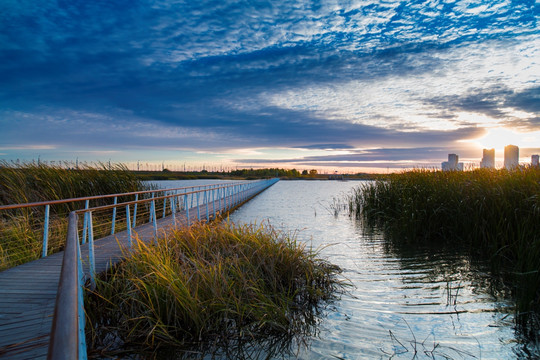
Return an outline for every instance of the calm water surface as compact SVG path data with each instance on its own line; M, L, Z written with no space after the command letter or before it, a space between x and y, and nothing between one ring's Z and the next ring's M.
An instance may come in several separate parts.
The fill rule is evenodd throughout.
M322 256L345 269L343 275L351 281L354 287L349 294L344 296L322 320L319 335L310 339L308 347L301 347L296 356L301 359L425 359L429 358L474 359L501 359L526 357L529 346L520 342L513 328L512 302L496 298L490 290L490 279L481 264L471 264L465 256L454 251L438 249L393 248L378 234L366 234L358 222L349 218L345 210L335 216L332 206L334 199L342 199L361 182L315 181L280 181L232 214L230 218L233 222L246 223L267 221L275 227L290 232L296 232L297 239L314 248L324 247L321 251ZM187 182L157 182L163 187L183 186Z

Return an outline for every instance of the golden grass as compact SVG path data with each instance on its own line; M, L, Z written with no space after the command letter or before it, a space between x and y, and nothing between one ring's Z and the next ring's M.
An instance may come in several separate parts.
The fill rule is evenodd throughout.
M256 342L274 343L276 339L283 339L287 342L314 333L322 304L336 299L344 291L345 283L338 279L339 268L318 257L316 253L307 251L303 245L267 226L249 225L238 226L226 223L198 223L189 228L179 229L149 245L137 241L136 250L129 254L126 260L97 281L97 289L87 297L88 326L94 349L102 349L112 345L110 335L114 333L117 351L150 351L154 354L161 349L187 354L193 351L226 351L239 344Z

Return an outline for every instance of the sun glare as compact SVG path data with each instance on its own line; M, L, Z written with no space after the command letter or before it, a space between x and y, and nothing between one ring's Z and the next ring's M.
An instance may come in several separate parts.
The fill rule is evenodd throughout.
M485 149L493 148L497 150L503 150L505 146L510 144L525 148L530 147L537 148L535 147L540 147L540 131L524 133L519 133L506 128L499 127L489 129L483 137L476 139L476 142Z

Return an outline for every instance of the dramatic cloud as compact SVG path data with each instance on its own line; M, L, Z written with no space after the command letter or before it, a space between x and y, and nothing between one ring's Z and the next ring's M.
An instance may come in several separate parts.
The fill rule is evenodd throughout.
M475 153L474 140L494 128L504 127L524 132L540 131L540 42L538 20L540 5L533 0L516 2L452 0L412 1L368 1L281 2L212 0L208 1L116 1L111 3L80 1L51 1L38 4L25 0L0 3L0 157L7 159L44 157L71 160L74 153L93 161L103 150L114 161L131 162L143 157L148 161L208 161L255 165L281 161L283 165L314 164L333 167L388 167L388 163L433 164L443 161L447 152ZM261 154L258 158L244 158L255 149Z

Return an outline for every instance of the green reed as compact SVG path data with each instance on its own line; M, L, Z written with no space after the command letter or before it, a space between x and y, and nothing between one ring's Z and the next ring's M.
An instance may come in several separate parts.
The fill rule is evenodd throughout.
M513 286L519 302L518 307L521 311L540 310L540 168L525 167L513 171L480 169L466 172L417 170L391 175L386 179L368 183L354 191L349 200L349 211L351 215L364 220L368 225L382 227L392 240L402 243L414 244L419 241L436 244L456 244L474 255L489 259L495 271L506 274Z
M210 224L198 223L189 228L177 229L149 245L138 241L133 252L126 252L126 260L98 279L95 291L90 291L85 302L88 338L94 351L106 349L113 352L133 352L150 351L155 355L161 348L181 354L202 351L224 351L239 344L256 342L267 343L279 338L296 339L314 333L321 304L335 300L344 291L345 283L338 279L340 268L318 257L318 253L309 251L301 244L268 226L252 225L236 225L215 222Z
M77 169L69 169L60 165L54 166L42 164L28 163L16 166L3 161L0 165L0 205L4 205L64 199L89 196L137 191L148 188L122 165L90 167L84 166ZM0 271L25 262L39 258L42 251L43 227L45 206L0 211ZM48 254L55 252L62 248L67 234L67 223L66 218L70 210L84 208L84 202L74 202L50 206ZM96 229L102 223L110 221L110 214L97 214L96 219ZM114 199L92 200L90 206L111 204Z

